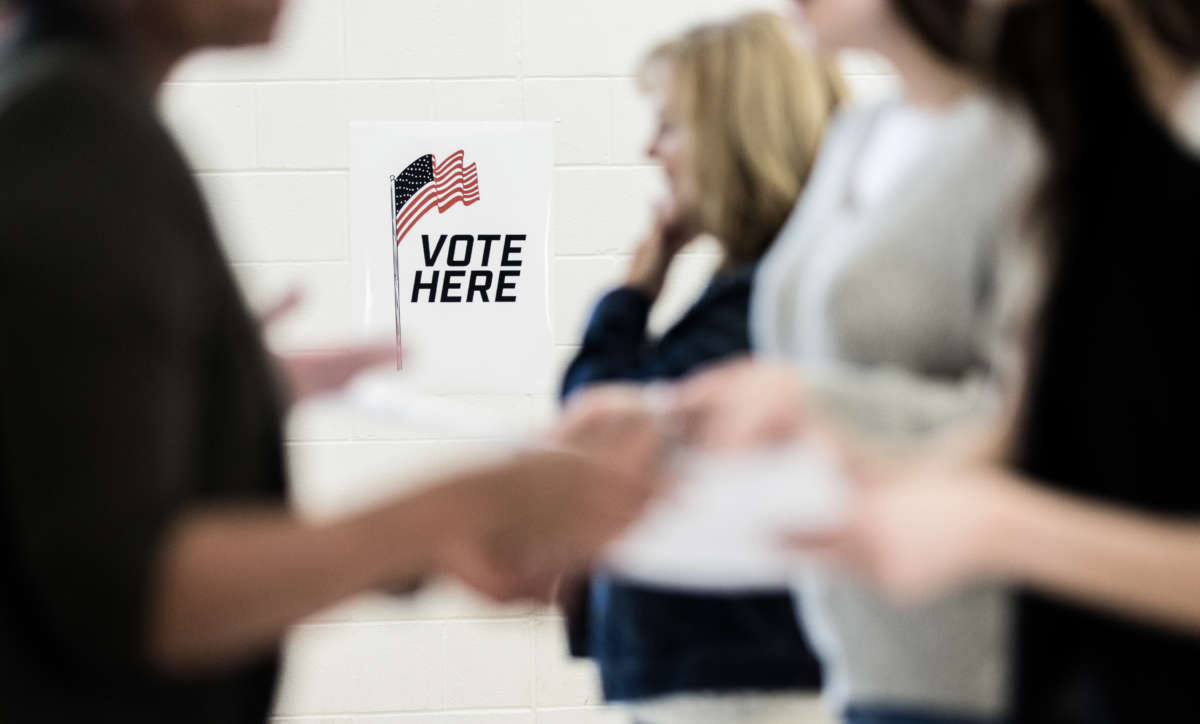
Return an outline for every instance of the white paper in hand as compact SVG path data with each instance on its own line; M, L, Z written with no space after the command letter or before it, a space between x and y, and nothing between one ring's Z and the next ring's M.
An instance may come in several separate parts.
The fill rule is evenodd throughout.
M472 437L515 442L530 431L514 428L512 421L478 408L427 393L401 376L393 373L363 374L341 394L339 402L348 410L396 425L418 426L426 432L433 432L455 437Z
M604 553L603 568L616 577L659 587L700 591L724 591L769 590L785 588L794 579L800 559L783 548L779 540L784 532L818 532L832 530L842 523L848 507L849 484L830 459L809 446L796 445L741 453L713 453L691 450L680 452L672 465L676 484L634 527Z

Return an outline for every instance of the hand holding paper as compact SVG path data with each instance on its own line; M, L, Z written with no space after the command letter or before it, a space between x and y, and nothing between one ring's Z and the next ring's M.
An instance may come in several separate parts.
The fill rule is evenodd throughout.
M594 457L567 452L538 451L520 454L461 476L425 494L438 502L431 508L442 512L435 566L438 571L452 574L477 590L499 601L527 598L550 600L557 579L589 567L599 549L638 517L655 490L655 470L651 466L633 474L604 463Z
M574 399L551 432L540 438L515 430L502 419L468 406L425 394L391 375L361 379L346 396L357 409L457 435L467 434L509 441L514 448L534 449L547 446L575 450L605 463L615 477L643 475L666 463L659 497L628 531L607 548L598 563L614 575L658 586L699 591L785 588L806 557L782 544L788 534L830 535L843 524L851 490L835 461L818 446L797 442L737 451L709 451L696 447L676 447L679 430L675 427L673 387L613 385L593 388Z
M800 373L795 366L746 358L741 360L720 365L681 384L677 390L672 414L678 418L680 427L689 442L710 449L743 449L775 444L795 438L803 431L805 419L805 393Z
M290 402L294 404L322 395L339 392L365 371L395 360L398 351L392 343L355 343L339 347L289 352L275 352L273 356L287 390ZM292 314L303 304L305 296L301 288L292 288L260 312L259 321L264 332Z
M805 558L781 544L786 533L829 534L844 522L849 502L849 488L837 467L817 449L800 443L746 452L707 452L694 449L678 450L670 466L672 485L633 528L607 550L603 563L614 575L657 586L706 591L728 591L785 588Z
M745 362L727 366L682 386L604 385L582 392L569 403L565 418L620 421L650 414L656 433L678 444L682 438L715 444L716 450L685 443L671 452L668 464L669 486L662 497L633 528L608 549L602 563L614 575L661 587L704 590L778 589L786 586L805 557L781 544L786 534L831 534L844 523L851 490L833 455L820 446L793 438L777 444L791 426L758 424L763 420L746 414L735 405L738 393L776 389L774 404L780 420L799 420L799 397L785 392L800 389L795 369ZM731 426L722 426L715 416L737 416Z

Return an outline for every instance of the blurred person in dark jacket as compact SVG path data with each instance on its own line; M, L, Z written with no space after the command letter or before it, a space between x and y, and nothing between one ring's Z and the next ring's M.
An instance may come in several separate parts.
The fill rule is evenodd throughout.
M531 452L429 481L423 490L334 521L306 521L287 509L281 422L294 399L335 387L377 355L371 350L345 350L316 358L271 358L233 280L196 183L154 110L155 94L173 66L197 47L252 45L270 40L281 0L22 0L15 35L0 62L0 399L0 722L247 723L267 720L276 681L279 643L289 625L355 593L413 586L431 575L452 574L493 598L545 597L561 571L586 565L593 552L635 517L651 491L654 445L643 418L616 426L575 417L554 434L560 451ZM578 440L614 444L622 452L609 465L570 447Z
M624 284L607 293L595 307L578 353L565 376L563 396L600 383L674 380L727 357L749 351L748 311L755 268L790 214L804 188L829 119L843 98L843 82L834 67L797 47L786 21L770 13L754 13L726 22L701 26L652 50L641 69L641 83L658 101L658 127L647 153L665 171L670 195L656 210L654 222L637 247ZM820 669L800 630L787 592L734 595L699 595L663 591L597 576L571 620L573 651L597 659L607 700L632 703L635 718L643 722L770 722L795 720L807 707L799 692L819 689ZM677 254L704 233L717 239L724 259L702 294L670 330L656 339L647 332L648 320Z

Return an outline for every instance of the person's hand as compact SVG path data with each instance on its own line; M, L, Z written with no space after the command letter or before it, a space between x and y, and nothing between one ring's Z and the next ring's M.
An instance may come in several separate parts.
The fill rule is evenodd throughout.
M914 459L887 462L859 460L850 466L858 487L846 525L832 533L816 535L794 534L783 536L787 548L822 559L874 583L900 603L919 602L969 582L999 574L998 566L992 566L990 552L1000 514L1013 498L1018 486L995 467L927 454Z
M290 399L293 404L322 395L337 392L363 372L396 361L396 348L390 344L363 344L324 350L300 352L279 353L275 355L277 365L281 372L290 394Z
M362 372L395 360L398 352L392 343L367 343L320 350L285 352L274 352L273 357L288 392L289 402L295 404L325 394L337 392ZM293 288L259 314L260 324L264 331L292 313L303 303L303 293Z
M474 472L456 482L430 492L438 501L433 509L441 510L446 525L439 527L440 542L436 547L434 570L452 575L479 592L498 601L525 599L552 601L556 582L566 575L586 569L596 554L638 517L656 490L655 469L632 474L622 469L635 467L604 464L596 458L573 452L540 452L521 455L511 460Z
M658 465L668 439L663 435L661 410L656 410L654 402L658 394L667 394L665 387L622 384L609 384L591 387L572 395L559 419L547 434L547 440L550 444L594 455L632 475L642 474Z
M656 205L654 220L650 229L637 244L626 281L627 285L643 291L651 300L656 300L661 293L670 265L680 250L699 235L699 228L693 219L670 201Z
M743 359L718 366L683 382L676 391L671 413L677 428L689 443L714 449L740 449L775 444L788 440L802 433L805 421L805 394L799 370L791 365Z

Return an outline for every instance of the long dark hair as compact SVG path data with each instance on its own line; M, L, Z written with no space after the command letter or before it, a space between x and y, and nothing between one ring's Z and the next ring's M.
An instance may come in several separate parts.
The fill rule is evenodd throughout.
M1039 204L1049 225L1050 239L1061 244L1075 236L1090 195L1113 176L1109 168L1115 143L1123 147L1148 145L1161 149L1171 135L1149 105L1118 29L1088 0L1040 0L1017 5L1007 12L995 50L982 69L996 85L1019 99L1029 109L1043 135L1050 162L1049 176ZM1150 4L1166 5L1153 0L1138 0Z
M971 61L971 51L967 29L972 4L971 0L891 0L892 8L910 28L917 33L925 44L943 59L955 65L962 65Z
M1053 279L1038 320L1014 464L1049 486L1173 517L1195 514L1200 505L1196 491L1172 473L1187 461L1192 434L1188 424L1200 394L1184 334L1196 305L1189 223L1200 203L1200 163L1182 148L1146 99L1118 29L1087 0L1035 0L1013 10L1012 27L1027 24L1023 37L1033 54L1022 63L1010 60L998 69L1034 113L1050 154L1050 177L1044 201L1055 258ZM1117 625L1054 601L1022 597L1019 656L1014 673L1014 721L1134 720L1131 689L1119 681L1131 668L1077 655L1065 642L1110 636L1119 657L1136 650L1140 659L1166 661L1152 666L1144 680L1154 679L1153 691L1137 686L1137 700L1162 698L1182 685L1169 666L1193 652L1186 644L1123 622ZM1080 681L1089 694L1080 698Z
M1200 3L1195 0L1131 0L1134 10L1139 12L1163 45L1169 49L1184 63L1200 64Z
M53 36L69 36L81 38L96 39L104 37L106 28L101 6L109 0L11 0L12 4L24 17L28 36L42 38Z
M1071 130L1081 124L1081 106L1069 90L1080 80L1063 63L1070 52L1062 45L1068 22L1063 0L1033 0L1008 9L984 5L976 0L890 0L892 9L930 50L946 62L973 71L1001 96L1012 96L1027 106L1040 127L1051 156L1050 175L1030 212L1030 222L1051 225L1051 236L1059 239L1066 235L1066 219L1060 208L1079 145Z
M1074 235L1078 210L1098 179L1093 166L1111 144L1138 140L1123 137L1130 128L1142 135L1156 132L1160 125L1145 102L1118 31L1089 0L1038 0L1016 4L1003 10L972 0L890 0L893 9L929 48L945 60L978 73L997 92L1022 102L1039 126L1049 157L1049 175L1032 211L1034 220L1044 225L1054 246ZM1166 26L1160 33L1164 42L1184 57L1200 56L1200 4L1188 0L1131 0L1153 27ZM991 31L981 38L979 28Z

